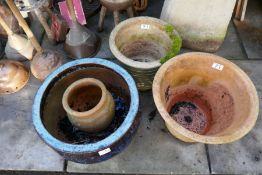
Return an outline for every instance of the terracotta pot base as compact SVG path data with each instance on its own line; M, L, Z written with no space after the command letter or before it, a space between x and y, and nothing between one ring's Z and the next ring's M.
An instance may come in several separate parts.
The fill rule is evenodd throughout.
M178 87L174 90L169 88L166 92L166 100L167 110L170 114L179 124L193 132L204 135L209 135L216 134L223 131L231 125L232 121L232 117L234 114L234 104L233 99L226 88L222 85L218 83L211 83L206 87L202 87L198 85L187 85Z
M171 109L169 113L173 118L174 120L185 128L191 131L196 133L203 134L205 133L207 129L210 124L208 118L208 117L205 112L205 111L202 110L202 108L195 104L189 101L179 101L175 103L175 104Z

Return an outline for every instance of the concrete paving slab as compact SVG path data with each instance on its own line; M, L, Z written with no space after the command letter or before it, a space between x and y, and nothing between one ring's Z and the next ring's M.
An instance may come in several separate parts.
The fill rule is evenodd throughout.
M239 174L254 173L258 173L256 174L262 173L262 118L261 113L254 128L250 133L240 140L230 144L222 145L208 145L209 154L212 173L225 174L223 173L230 174ZM262 68L261 70L262 65L262 61L235 61L235 63L241 67L251 78L256 86L260 101L260 110L262 106L261 100L262 102Z
M244 22L240 22L236 20L234 20L234 23L236 26L244 46L246 52L249 59L262 59L262 29L256 28L252 26L248 23Z
M228 59L233 59L231 60L238 59L246 59L247 57L244 49L242 45L241 46L241 41L238 35L235 27L232 21L231 21L228 27L227 33L223 43L219 49L215 54L219 55Z
M142 120L137 133L131 143L122 153L107 161L100 163L88 165L74 163L72 162L68 162L67 172L72 172L99 173L107 173L140 174L184 174L193 173L208 174L209 172L205 147L203 144L189 144L181 142L169 134L160 115L158 113L155 107L151 92L145 92L140 94L141 102Z
M40 82L33 77L31 77L29 83L20 91L14 94L6 95L0 95L0 112L1 110L0 119L0 153L1 157L0 166L0 170L24 170L47 171L63 171L64 162L63 158L46 145L42 141L38 136L33 127L31 114L31 110L34 96L41 82Z
M262 1L253 0L249 0L247 6L247 8L245 18L243 22L235 21L234 22L236 26L241 39L246 52L249 59L262 59Z

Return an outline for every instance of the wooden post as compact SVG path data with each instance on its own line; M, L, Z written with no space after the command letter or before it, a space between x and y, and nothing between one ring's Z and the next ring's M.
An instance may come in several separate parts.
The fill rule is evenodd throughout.
M7 3L9 7L18 21L20 26L22 27L27 36L30 40L32 44L37 51L38 52L42 53L43 51L43 50L39 43L35 37L31 30L27 24L25 20L21 14L19 10L15 4L13 0L6 0Z
M0 23L3 28L6 32L8 36L13 34L13 32L6 23L5 21L1 16L0 14Z

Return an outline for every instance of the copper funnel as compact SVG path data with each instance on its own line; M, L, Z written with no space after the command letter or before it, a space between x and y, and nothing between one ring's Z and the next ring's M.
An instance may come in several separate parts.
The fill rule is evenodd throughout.
M72 24L69 32L66 37L65 47L65 51L69 54L70 57L75 58L84 58L94 56L100 45L100 38L94 33L85 27L80 25L77 21L76 18L74 11L74 7L72 2L71 0L67 0L67 4L72 18Z
M81 58L90 57L94 55L98 48L100 44L100 39L91 31L83 26L82 26L76 22L73 22L69 32L66 37L65 47L65 51L69 54L70 57L77 58Z
M21 63L17 61L9 60L1 60L0 63L0 94L9 94L17 92L25 86L29 79L29 74L30 76L28 69Z

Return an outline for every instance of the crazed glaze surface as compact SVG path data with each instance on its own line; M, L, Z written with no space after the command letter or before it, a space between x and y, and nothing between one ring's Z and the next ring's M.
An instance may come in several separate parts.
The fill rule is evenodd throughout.
M81 163L93 163L101 161L106 160L119 153L130 143L131 139L135 132L139 124L140 120L140 116L138 113L139 100L138 93L135 83L132 77L124 69L117 65L109 61L104 60L96 58L91 59L83 59L70 62L60 67L48 76L39 89L36 95L33 106L32 112L33 122L37 132L42 139L49 145L67 159L70 160ZM95 143L89 144L82 144L78 145L66 143L64 141L53 136L54 133L50 133L46 128L43 123L42 118L43 102L43 98L46 98L47 93L54 84L54 83L62 78L68 74L74 73L74 70L84 70L89 67L90 64L91 67L96 65L99 67L106 68L110 70L114 70L115 73L122 77L128 87L128 91L130 92L130 105L128 113L125 119L119 128L108 137L102 140ZM107 148L111 148L111 152L100 156L98 152ZM63 93L61 91L61 96Z

